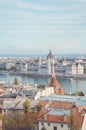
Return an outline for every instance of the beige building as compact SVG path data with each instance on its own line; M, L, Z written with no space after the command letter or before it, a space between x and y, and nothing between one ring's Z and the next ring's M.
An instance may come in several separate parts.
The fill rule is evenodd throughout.
M82 126L82 130L86 130L86 114L85 114Z
M43 114L43 113L40 114L38 119L39 123L39 130L41 130L43 127L47 130L70 130L70 110L57 109L53 109L49 111L46 111L44 115ZM42 115L44 116L41 116Z
M78 63L72 63L74 64L67 65L66 70L66 74L69 75L74 75L79 74L77 75L81 74L84 74L84 66L82 64Z

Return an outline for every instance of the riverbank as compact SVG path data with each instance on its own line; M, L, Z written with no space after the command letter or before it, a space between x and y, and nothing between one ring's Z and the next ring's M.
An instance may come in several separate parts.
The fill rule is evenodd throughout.
M3 81L9 84L13 84L12 83L15 77L17 77L19 82L24 83L36 84L41 85L49 85L49 84L51 80L51 75L50 78L46 76L47 77L43 76L31 75L26 76L28 75L26 74L21 73L23 74L20 74L16 75L18 74L12 75L8 74L0 75L0 81L3 82ZM81 79L83 78L76 79L67 77L68 78L62 77L64 76L60 77L58 76L57 78L58 82L67 93L71 93L69 92L74 93L77 91L81 91L85 93L86 95L86 80L85 78Z
M13 72L8 74L11 75L22 76L26 76L30 77L28 76L35 77L44 77L51 78L51 75L44 75L38 74L32 73L34 74L30 73L27 73L17 72ZM86 79L86 74L80 75L82 74L78 75L80 74L74 75L67 75L63 74L65 75L56 75L57 78L62 78L66 79L64 78L70 79L68 78L73 79Z

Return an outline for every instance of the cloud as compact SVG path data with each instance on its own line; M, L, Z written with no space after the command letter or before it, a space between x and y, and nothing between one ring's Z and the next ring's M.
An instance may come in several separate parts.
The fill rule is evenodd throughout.
M59 4L60 1L59 0L55 1L57 3L53 4L50 4L50 2L48 2L48 5L46 1L43 3L42 1L42 4L39 0L39 2L34 2L22 0L14 0L16 1L8 0L1 0L0 3L2 5L6 5L6 6L15 8L19 10L20 9L31 10L29 9L33 10L37 11L35 10L40 11L65 11L72 10L76 10L81 8L81 5L78 3L72 3L75 1L71 0L73 1L69 0L70 1L66 0L61 0L64 4L60 3L62 4ZM74 0L77 1L82 1L80 0ZM66 1L68 3L65 3ZM63 5L65 4L65 6Z
M86 0L39 0L39 1L52 2L86 2Z
M0 34L4 33L3 34L3 36L0 40L0 43L8 48L8 50L22 51L35 50L39 50L53 48L51 49L56 50L59 52L63 52L64 48L65 49L65 53L71 51L73 48L73 51L81 52L80 49L85 52L85 46L83 46L83 43L86 43L86 37L85 39L86 29L86 11L84 2L77 2L81 0L60 0L52 1L48 0L44 1L40 0L34 1L18 0L12 1L14 0L1 0L0 3Z

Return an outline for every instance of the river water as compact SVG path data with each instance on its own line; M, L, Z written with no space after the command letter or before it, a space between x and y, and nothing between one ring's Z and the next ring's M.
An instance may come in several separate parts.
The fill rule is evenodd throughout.
M86 95L86 80L79 80L81 79L77 80L73 79L74 80L69 79L65 79L59 78L57 80L64 90L69 93L73 93L77 91L81 91L85 93ZM25 83L29 82L27 83L31 83L43 85L48 85L50 82L50 78L42 77L37 77L23 76L16 76L17 77L19 82ZM8 83L11 81L13 81L13 80L15 76L10 75L0 75L0 81L4 81Z

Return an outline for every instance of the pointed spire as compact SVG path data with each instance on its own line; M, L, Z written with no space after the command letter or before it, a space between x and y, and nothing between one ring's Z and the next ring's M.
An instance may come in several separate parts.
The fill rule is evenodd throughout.
M54 93L57 94L64 94L64 91L59 84L56 79L55 72L54 63L52 63L51 66L51 72L52 76L50 84L51 87L54 87Z
M55 74L54 64L51 65L51 70L52 78L55 78L56 77Z
M52 53L50 48L49 54L51 55Z
M52 78L50 84L50 86L57 87L59 87L59 85L56 79L55 73L54 64L52 62L51 67L51 72Z
M51 59L55 57L53 55L50 49L48 56L47 54L47 58L50 58Z

